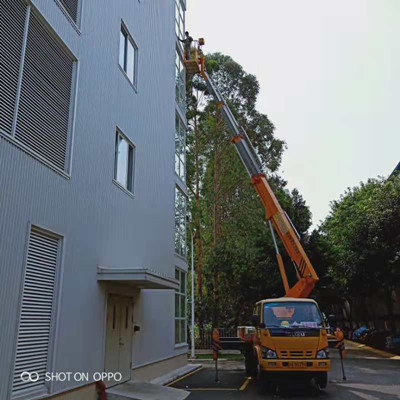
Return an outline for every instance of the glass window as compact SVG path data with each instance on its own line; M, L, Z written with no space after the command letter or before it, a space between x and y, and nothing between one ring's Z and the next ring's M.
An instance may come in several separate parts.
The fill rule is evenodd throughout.
M184 343L186 342L186 274L183 270L175 269L175 277L179 282L179 288L175 290L175 344Z
M185 13L183 5L181 0L175 0L175 26L176 34L179 38L183 39L185 35L184 36L185 28ZM179 42L179 45L182 49L182 44L183 43Z
M121 26L120 39L119 62L120 66L125 72L130 82L136 86L137 56L137 48L132 38L127 31L124 26Z
M175 71L176 85L176 101L182 111L186 113L186 83L185 85L186 73L185 68L181 57L176 50L176 67Z
M298 327L318 328L322 327L322 317L315 303L311 302L298 302L294 301L292 302L273 302L264 304L264 322L267 327L277 327L286 328L299 326Z
M134 81L134 75L135 53L135 49L131 41L129 39L128 41L127 61L126 72L127 73L129 80L133 83Z
M183 122L176 112L175 131L175 171L178 176L183 180L185 180L185 175L186 153L186 130L185 126Z
M186 204L187 200L185 195L177 187L175 190L175 252L180 255L186 258Z
M115 156L114 175L114 179L129 191L133 192L133 177L134 155L134 147L118 130L116 134Z
M119 63L120 65L124 70L125 66L125 50L127 38L125 32L122 30L121 29L120 36L120 40L119 59Z

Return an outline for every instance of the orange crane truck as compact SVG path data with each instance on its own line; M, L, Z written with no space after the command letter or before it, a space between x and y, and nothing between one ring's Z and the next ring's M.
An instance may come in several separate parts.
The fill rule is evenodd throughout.
M257 193L266 211L266 217L272 236L276 252L276 256L285 291L285 297L261 300L255 305L252 320L253 327L238 327L238 338L220 338L221 346L225 349L239 348L244 354L247 375L260 378L273 387L279 382L295 379L309 379L316 387L323 388L327 386L327 374L330 369L328 342L328 325L316 302L308 297L318 281L318 277L299 240L299 236L288 216L281 207L271 188L263 171L258 156L243 127L239 125L219 90L206 71L204 56L201 47L204 43L204 39L194 40L190 59L185 60L186 71L190 74L200 74L204 79L210 93L215 99L220 108L228 127L233 135L231 139ZM297 278L296 284L290 287L281 255L276 240L275 231L279 237L294 266ZM246 336L247 331L251 331L250 335Z

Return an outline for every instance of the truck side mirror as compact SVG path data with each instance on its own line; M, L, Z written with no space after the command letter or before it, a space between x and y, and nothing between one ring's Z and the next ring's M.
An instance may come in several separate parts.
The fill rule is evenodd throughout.
M252 324L252 325L256 327L257 328L259 327L260 321L260 316L255 314L253 315L252 316L252 320L251 318Z

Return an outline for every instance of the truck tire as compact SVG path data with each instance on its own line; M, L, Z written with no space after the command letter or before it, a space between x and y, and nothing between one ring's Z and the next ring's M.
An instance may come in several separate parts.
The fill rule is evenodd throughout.
M256 378L258 373L258 370L257 361L253 353L254 352L247 352L245 355L245 362L246 376L249 377Z
M320 372L317 378L317 382L318 382L320 388L322 389L326 388L328 381L328 373L326 372Z
M275 382L266 382L264 385L265 389L268 394L275 395L277 392L278 388L278 384Z
M271 395L275 395L277 393L278 387L278 383L271 380L271 377L266 374L262 372L259 372L257 379L258 394L263 395L267 394Z
M316 397L319 395L321 387L320 386L318 380L319 377L315 376L313 377L312 377L310 381L310 385L311 393L312 397Z

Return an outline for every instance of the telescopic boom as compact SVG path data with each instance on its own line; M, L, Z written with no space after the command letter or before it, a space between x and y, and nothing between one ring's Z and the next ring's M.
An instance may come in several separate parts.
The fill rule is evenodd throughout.
M267 181L266 177L262 170L260 160L243 127L239 125L221 93L208 74L205 67L205 62L201 47L204 43L203 39L198 40L192 53L193 58L189 60L184 60L188 73L195 74L201 74L205 81L209 91L215 99L220 108L226 122L233 135L231 141L235 146L237 152L250 177L251 181L257 192L266 211L266 219L269 225L275 246L278 265L282 277L286 297L303 298L308 297L319 279L301 244L300 245L298 234L289 218L280 205ZM296 284L291 287L289 285L283 261L276 242L274 231L276 231L284 246L294 266L296 272L297 280Z

